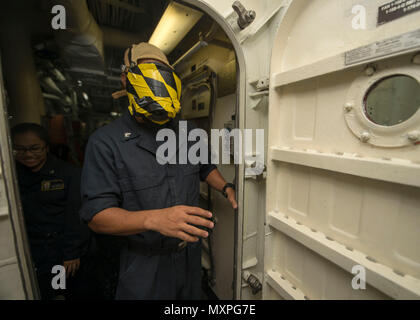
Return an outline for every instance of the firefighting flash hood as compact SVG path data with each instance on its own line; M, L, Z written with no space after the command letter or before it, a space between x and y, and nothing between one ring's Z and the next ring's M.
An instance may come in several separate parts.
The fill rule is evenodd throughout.
M159 125L165 124L176 117L181 108L180 104L181 92L182 88L181 81L169 64L165 56L159 49L148 44L139 44L143 47L134 46L127 51L127 57L129 61L129 66L125 65L127 74L126 89L129 102L129 110L131 115L140 117ZM157 62L137 64L133 62L141 58L153 59Z
M159 63L145 63L133 66L128 69L127 78L127 84L126 89L129 101L129 111L134 116L139 116L152 122L161 125L165 124L175 117L180 112L181 82L177 75L171 69L164 65Z

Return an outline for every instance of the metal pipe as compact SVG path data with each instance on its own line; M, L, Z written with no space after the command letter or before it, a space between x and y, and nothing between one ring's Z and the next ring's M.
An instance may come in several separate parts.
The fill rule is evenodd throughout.
M45 114L45 107L41 89L37 76L34 59L32 52L31 41L29 31L24 22L14 16L10 17L2 21L2 29L8 31L1 34L1 41L3 68L3 73L6 80L8 94L10 98L10 103L9 114L12 118L11 121L12 125L23 122L28 122L41 123L41 116Z
M231 48L228 43L215 39L215 35L216 35L219 28L218 24L214 23L213 23L210 29L207 34L203 37L200 34L200 41L198 42L183 55L174 63L173 62L173 67L175 67L183 61L188 58L194 54L199 50L204 47L207 47L210 43L227 48Z
M188 58L194 54L199 50L204 47L208 46L208 43L205 41L199 41L174 63L172 65L174 68L183 61Z
M55 5L59 4L66 8L67 20L67 29L72 31L70 32L56 31L56 38L62 49L62 55L68 64L74 67L93 69L104 69L104 55L103 34L89 10L87 5L86 0L77 1L63 0L54 0L50 3Z

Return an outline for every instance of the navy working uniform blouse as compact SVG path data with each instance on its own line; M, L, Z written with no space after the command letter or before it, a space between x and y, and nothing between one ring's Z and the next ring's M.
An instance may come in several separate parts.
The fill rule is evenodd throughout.
M63 261L79 258L86 253L89 234L87 229L81 222L78 214L80 207L80 169L49 154L46 162L39 172L32 172L29 168L17 163L17 169L20 194L28 237L35 266L38 274L51 274L52 265L62 265Z
M127 112L122 117L99 129L90 137L87 147L82 177L82 207L80 213L82 219L88 223L98 213L109 208L116 207L131 211L136 211L167 208L178 205L199 206L199 181L204 181L210 172L217 168L211 164L159 164L156 158L157 149L156 134L158 130L166 127L174 130L178 138L179 121L175 120L162 127L140 124ZM117 290L117 298L126 299L174 299L181 298L190 299L197 298L199 285L190 282L200 282L201 263L200 252L200 244L189 244L181 258L176 254L145 256L137 249L146 246L150 248L175 247L181 240L168 237L153 231L148 231L143 233L125 237L127 241L121 252L119 284ZM194 128L189 121L187 132ZM188 146L193 143L188 141Z

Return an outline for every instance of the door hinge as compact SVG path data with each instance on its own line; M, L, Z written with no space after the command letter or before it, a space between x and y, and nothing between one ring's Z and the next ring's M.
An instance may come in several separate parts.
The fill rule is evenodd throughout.
M258 80L256 87L257 91L264 91L269 89L270 80L267 76L267 78L262 78Z
M262 285L259 279L253 274L247 271L245 271L242 273L242 277L245 282L249 285L252 291L252 294L255 295L261 291L262 289Z
M256 160L245 160L245 179L253 179L258 181L261 180L265 180L267 175L267 171L266 173L267 168L265 164L257 162Z
M250 108L255 109L260 105L263 100L264 102L266 97L267 98L269 94L269 85L270 81L269 77L266 77L255 80L249 81L249 84L253 86L256 90L253 92L249 93L249 97L252 99L250 103Z

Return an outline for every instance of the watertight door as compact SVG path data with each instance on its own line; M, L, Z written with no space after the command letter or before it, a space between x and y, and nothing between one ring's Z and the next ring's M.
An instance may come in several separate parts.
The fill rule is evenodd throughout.
M10 150L10 140L8 136L8 125L1 67L0 63L0 244L0 300L23 299L36 299L38 295L34 279L34 275L24 229L24 225L19 212L18 190L16 188L15 177L13 171L13 160Z
M269 105L269 128L266 217L265 273L263 297L269 299L420 299L420 23L420 5L418 1L340 0L293 0L290 4L277 32L272 56Z

